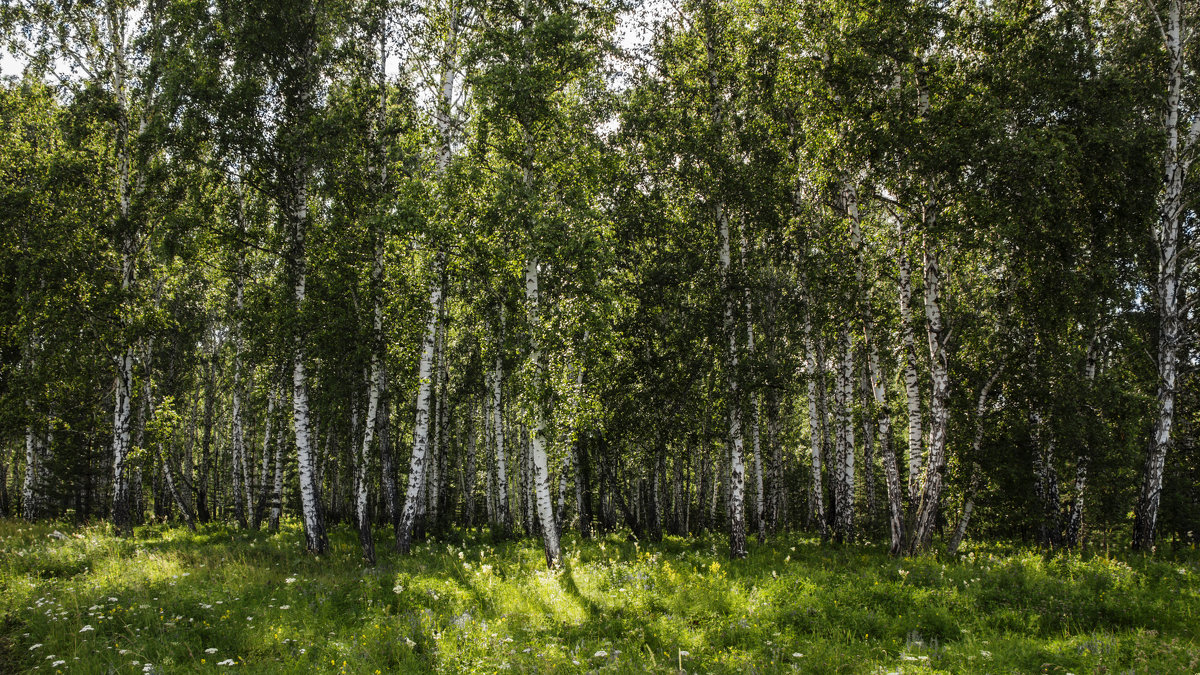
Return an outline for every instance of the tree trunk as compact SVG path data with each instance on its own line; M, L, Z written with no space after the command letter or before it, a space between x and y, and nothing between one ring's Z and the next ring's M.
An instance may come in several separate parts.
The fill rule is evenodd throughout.
M493 434L495 442L496 498L497 515L502 534L506 534L513 525L508 500L508 484L504 426L502 417L502 393L503 365L500 350L503 344L503 310L501 310L501 332L497 340L497 353L494 364L492 409L493 421Z
M945 465L945 451L949 411L948 406L949 384L948 360L940 304L940 288L941 274L936 253L933 249L927 234L924 243L924 299L928 340L931 362L932 389L930 408L931 418L929 452L929 459L911 546L914 552L922 550L929 545L936 522L943 485ZM928 223L932 225L933 215L927 210Z
M826 525L827 521L824 503L823 473L822 469L824 444L822 415L819 410L818 388L825 386L820 354L816 349L812 333L811 320L806 312L804 337L807 356L807 396L810 432L810 447L812 470L812 486L810 496L810 509L817 522L822 538L828 535Z
M138 231L133 222L133 153L130 124L130 105L127 81L128 69L126 35L127 14L125 8L111 2L107 16L111 55L111 75L117 115L116 157L117 163L117 243L120 255L121 338L125 345L115 357L112 453L112 517L114 528L121 534L132 535L133 517L127 463L131 440L131 406L133 391L133 370L134 350L130 323L133 312L129 304L134 292L137 265Z
M908 493L911 510L915 510L919 503L921 486L920 477L923 463L922 444L922 420L914 321L911 308L913 294L910 262L906 244L908 234L898 218L900 234L897 247L898 265L898 282L902 344L905 358L904 367L904 377L908 418Z
M1158 265L1155 289L1159 321L1157 359L1157 413L1152 437L1143 472L1142 486L1135 512L1133 546L1134 550L1153 551L1166 457L1172 443L1172 430L1175 413L1177 373L1184 315L1180 284L1180 268L1187 269L1192 262L1186 241L1181 241L1181 226L1184 210L1184 183L1194 156L1195 143L1200 132L1200 124L1193 120L1185 136L1181 134L1181 116L1184 112L1185 62L1185 45L1192 36L1185 25L1182 0L1169 0L1162 32L1168 57L1168 86L1164 124L1166 143L1163 160L1163 187L1158 199L1158 221L1154 231Z
M880 366L877 344L871 339L870 331L866 330L865 337L867 352L867 360L876 412L876 431L887 491L889 518L889 529L891 541L890 552L894 556L900 553L904 544L904 524L901 480L891 439L890 420L886 398L886 388Z
M439 253L436 259L433 280L430 285L429 311L419 368L419 380L413 446L405 502L396 541L396 550L402 554L409 554L411 547L413 529L416 523L426 477L430 449L429 434L433 386L435 346L443 300L442 293L445 264L445 253Z
M841 360L835 379L835 404L837 416L837 440L835 456L835 518L834 537L836 542L852 541L855 491L854 461L855 457L855 445L853 421L850 407L853 396L853 346L850 334L850 326L848 321L842 331Z
M716 215L719 230L720 264L722 284L725 296L724 325L727 338L726 367L729 426L729 498L727 508L730 531L730 554L732 558L743 558L747 555L744 510L744 486L745 478L739 374L739 358L736 333L735 309L737 302L731 277L731 259L729 219L722 204L716 204Z
M355 518L364 560L371 566L375 565L376 557L368 506L369 474L372 444L377 426L380 397L384 377L382 320L383 314L382 298L383 250L383 238L376 232L375 257L372 273L372 283L374 294L372 349L367 407L362 440L356 463L355 484Z
M301 506L307 550L315 554L324 554L329 547L320 499L316 452L314 438L309 434L311 425L307 386L306 355L306 338L303 328L297 327L293 340L293 424L298 460ZM291 231L291 244L290 261L293 277L295 309L298 316L303 317L306 294L305 238L308 218L307 190L307 165L304 157L295 157L293 165L285 211L290 219Z

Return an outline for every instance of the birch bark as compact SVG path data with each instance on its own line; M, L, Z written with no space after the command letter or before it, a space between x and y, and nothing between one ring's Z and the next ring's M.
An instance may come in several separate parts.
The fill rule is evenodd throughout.
M1158 381L1156 402L1157 412L1151 442L1144 467L1142 485L1135 513L1133 544L1135 550L1149 551L1153 549L1166 457L1172 444L1172 430L1175 413L1177 372L1184 314L1181 298L1180 272L1192 263L1187 244L1181 239L1185 180L1195 156L1195 144L1200 131L1200 120L1186 112L1185 47L1193 36L1185 21L1183 0L1169 0L1165 20L1158 18L1168 58L1168 82L1163 124L1166 140L1163 158L1163 187L1158 198L1158 219L1153 233L1158 262L1155 288L1159 322L1157 354ZM1185 115L1191 118L1185 134L1182 128Z
M1074 488L1074 496L1068 513L1064 544L1068 548L1075 548L1080 544L1083 526L1083 514L1088 474L1090 455L1085 449L1081 448L1076 457L1076 472ZM1088 388L1089 414L1096 414L1091 404L1099 354L1099 337L1097 333L1090 342L1085 361L1085 379Z
M943 486L948 418L949 372L940 300L941 271L936 252L927 233L923 241L924 295L928 346L930 352L932 388L930 402L931 425L930 430L929 457L911 546L914 551L922 550L929 545L935 525ZM927 206L925 217L927 232L935 217L933 207Z
M419 368L419 383L413 441L406 497L396 541L396 550L402 554L410 553L412 536L426 480L426 470L428 466L430 417L433 389L435 344L438 331L438 324L443 300L441 279L445 263L445 255L439 252L435 265L436 280L430 285L429 310Z
M118 118L116 142L118 215L117 242L120 255L120 287L124 305L133 293L136 277L136 267L138 231L132 220L132 203L134 182L132 174L133 153L130 124L131 113L128 86L129 55L126 34L129 19L127 9L115 3L108 3L107 14L112 83ZM132 534L133 519L129 481L126 463L131 441L131 404L133 392L133 371L134 349L130 335L122 335L126 343L115 357L113 432L112 443L113 463L112 518L115 529L122 534ZM125 306L121 315L122 333L130 331L130 308Z
M824 444L823 431L824 427L818 405L818 388L825 386L820 356L816 348L812 333L810 313L806 311L805 317L804 336L807 364L807 398L810 434L810 451L812 471L812 486L810 496L811 509L818 525L822 538L828 536L824 499L823 472L823 450Z
M310 434L311 424L307 387L306 354L306 342L302 330L297 330L293 340L293 367L292 371L293 425L298 457L301 506L307 549L311 553L322 554L328 551L328 542L319 495L317 472L317 460L313 439ZM302 315L306 296L305 232L307 225L307 175L306 162L298 158L294 166L288 202L292 241L291 262L294 278L293 287L296 312Z
M848 321L842 330L840 359L835 379L835 405L837 416L837 439L835 457L835 484L834 488L835 512L834 538L839 543L852 540L855 492L855 444L853 420L850 407L853 396L853 345L850 334L850 326Z
M899 234L897 246L898 268L898 283L902 346L904 357L904 375L908 420L908 495L911 509L915 510L920 498L920 476L923 464L922 437L922 417L914 322L912 314L912 292L911 265L907 248L908 233L901 220L897 218Z
M722 287L725 296L724 319L725 334L727 338L726 367L729 427L729 450L728 515L730 530L730 554L732 558L743 558L747 555L744 510L744 490L745 476L740 385L738 372L739 359L736 330L735 309L737 301L731 277L731 253L729 220L723 205L718 203L714 209L719 232L719 253Z
M753 466L755 486L755 514L756 536L759 543L765 542L765 502L763 466L760 433L760 407L758 398L754 392L748 392L750 401L750 435L753 454ZM748 282L744 290L744 302L746 337L746 356L749 363L754 364L756 346L753 322L753 310L751 293ZM749 279L749 270L747 262L747 253L748 245L745 222L743 223L740 241L740 259L743 279Z

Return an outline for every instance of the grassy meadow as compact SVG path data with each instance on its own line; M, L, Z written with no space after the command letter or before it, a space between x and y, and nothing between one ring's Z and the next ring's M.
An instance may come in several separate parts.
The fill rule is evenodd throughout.
M213 673L617 672L994 673L1200 673L1200 552L1194 549L1141 556L1066 555L1051 557L1014 546L967 543L960 557L891 558L877 545L834 546L793 534L751 548L748 560L729 561L722 537L672 538L651 546L614 534L587 543L567 536L565 568L546 572L539 541L494 542L485 534L466 533L421 543L410 558L392 554L387 533L379 532L380 565L364 568L352 530L335 529L332 553L319 559L303 554L303 534L293 521L275 535L210 525L193 534L182 528L143 526L132 539L115 538L107 528L0 520L0 672L67 673Z

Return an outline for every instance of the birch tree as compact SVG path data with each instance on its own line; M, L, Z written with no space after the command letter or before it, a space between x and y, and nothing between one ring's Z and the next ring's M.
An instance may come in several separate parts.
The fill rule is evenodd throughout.
M1158 217L1152 233L1157 261L1154 295L1158 317L1156 417L1143 472L1141 488L1135 512L1133 547L1138 550L1152 551L1163 483L1164 467L1171 444L1176 404L1179 361L1185 306L1182 289L1182 276L1194 262L1192 248L1183 226L1188 205L1185 191L1189 170L1195 158L1200 129L1191 83L1192 68L1188 48L1194 29L1191 24L1194 18L1183 0L1168 0L1164 8L1151 4L1147 8L1161 37L1167 60L1165 101L1162 110L1162 133L1166 141L1162 153L1162 186L1158 198Z

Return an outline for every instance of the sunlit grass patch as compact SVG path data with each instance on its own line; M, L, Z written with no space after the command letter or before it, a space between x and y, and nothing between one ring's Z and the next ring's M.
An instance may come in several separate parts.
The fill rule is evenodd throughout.
M668 538L656 546L615 533L589 542L567 535L563 569L548 572L538 541L493 542L487 535L457 531L448 539L420 542L409 557L394 556L381 537L379 567L363 567L352 531L335 528L332 553L318 559L304 554L300 527L291 521L276 535L211 524L194 534L180 528L146 527L126 541L104 528L0 521L0 661L20 672L225 672L233 669L269 673L513 672L745 672L1091 672L1106 668L1195 673L1200 665L1199 565L1194 551L1153 559L1070 555L1049 558L1033 550L989 544L967 547L959 558L889 558L879 546L834 546L789 534L751 550L748 560L727 559L722 537Z

